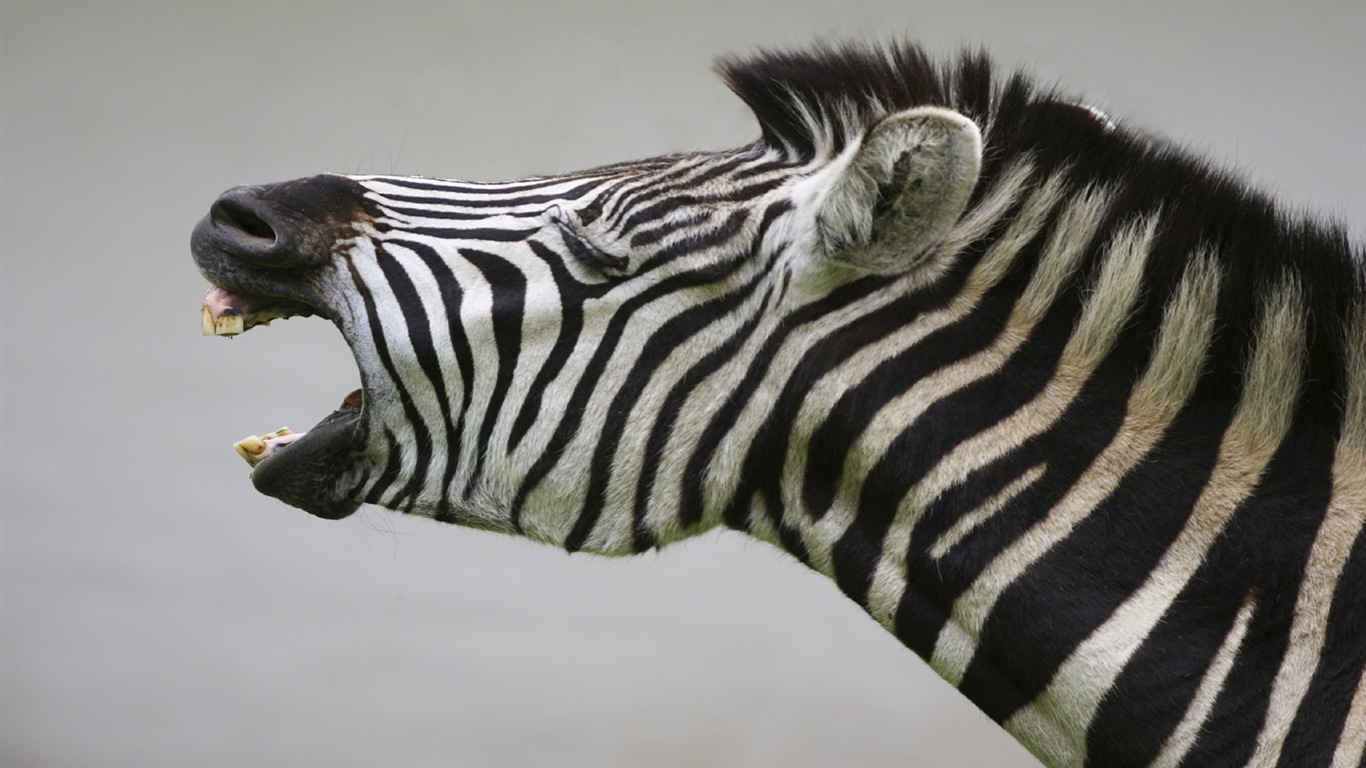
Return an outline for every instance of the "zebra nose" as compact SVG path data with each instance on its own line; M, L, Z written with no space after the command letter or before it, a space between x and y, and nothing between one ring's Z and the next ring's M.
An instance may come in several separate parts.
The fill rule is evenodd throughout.
M298 266L307 259L290 241L288 218L281 215L267 195L265 187L236 187L222 194L211 206L208 218L207 236L213 246L219 250L260 266L279 268Z
M252 242L264 247L273 246L276 239L275 231L258 210L250 188L236 188L220 196L211 207L210 213L215 223L222 229L233 234L247 242Z

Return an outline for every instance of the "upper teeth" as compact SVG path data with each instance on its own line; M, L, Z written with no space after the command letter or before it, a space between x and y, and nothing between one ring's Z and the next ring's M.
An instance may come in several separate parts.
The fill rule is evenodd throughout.
M230 336L242 333L245 329L245 322L244 317L241 313L221 314L216 316L207 304L202 310L202 333L206 336L213 336L217 335Z

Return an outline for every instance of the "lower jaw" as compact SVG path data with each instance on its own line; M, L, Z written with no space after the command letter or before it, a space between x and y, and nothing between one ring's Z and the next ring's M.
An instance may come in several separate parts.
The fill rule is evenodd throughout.
M287 435L288 440L277 440L268 455L253 462L252 483L258 491L322 518L338 519L349 516L360 504L346 497L347 487L346 477L364 447L365 439L361 409L344 407L327 417L305 433ZM269 449L273 446L269 440L263 440Z

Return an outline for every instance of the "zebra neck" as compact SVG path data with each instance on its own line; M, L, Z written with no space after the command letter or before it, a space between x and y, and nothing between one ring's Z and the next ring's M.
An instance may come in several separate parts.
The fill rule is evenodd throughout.
M1223 286L1239 263L1205 245L1178 249L1163 241L1160 213L1137 214L1115 224L1104 189L1072 194L1048 180L1026 195L1010 223L953 285L952 298L922 307L906 325L865 340L836 333L808 344L828 346L806 358L837 362L800 378L802 397L778 399L788 431L763 445L777 481L743 486L744 514L729 514L726 522L773 542L835 580L844 592L1050 765L1103 764L1135 748L1162 764L1178 764L1187 755L1218 753L1218 744L1201 735L1247 730L1263 764L1275 764L1300 702L1320 685L1343 707L1366 696L1365 653L1346 628L1338 658L1353 673L1340 684L1314 677L1319 657L1333 649L1331 603L1360 607L1360 599L1333 595L1344 568L1361 574L1366 495L1366 317L1359 297L1345 302L1348 313L1315 330L1302 275L1278 267L1260 290L1230 301ZM1266 726L1237 720L1247 711L1265 715Z

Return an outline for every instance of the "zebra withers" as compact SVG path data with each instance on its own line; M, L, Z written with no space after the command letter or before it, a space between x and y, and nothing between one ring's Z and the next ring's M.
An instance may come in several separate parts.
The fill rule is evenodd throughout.
M1341 226L1297 216L1191 155L968 53L942 64L905 45L762 54L721 64L721 75L756 114L762 139L732 151L682 154L506 183L331 175L225 192L192 235L196 263L214 287L205 302L205 332L235 334L275 318L318 313L336 324L354 352L363 386L312 431L243 442L256 488L322 517L341 518L365 503L605 554L639 553L723 524L775 544L825 575L1049 765L1361 765L1366 731L1366 255Z

